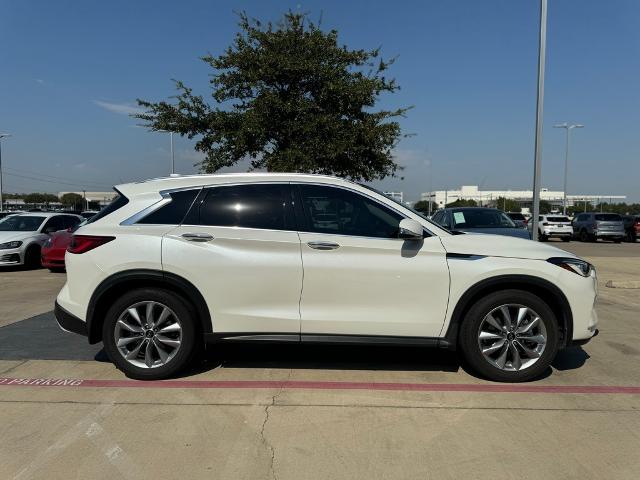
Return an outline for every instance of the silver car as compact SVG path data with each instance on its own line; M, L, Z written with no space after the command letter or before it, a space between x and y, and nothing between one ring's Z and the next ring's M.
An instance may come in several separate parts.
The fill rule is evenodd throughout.
M84 219L78 215L40 212L35 212L9 216L0 220L0 266L8 266L25 265L29 267L38 267L41 263L40 253L42 245L49 237L51 233L73 227Z
M615 243L619 243L623 240L625 233L622 217L618 214L610 213L600 213L591 212L578 214L573 221L573 233L582 241L596 241L599 239L605 239L614 241Z

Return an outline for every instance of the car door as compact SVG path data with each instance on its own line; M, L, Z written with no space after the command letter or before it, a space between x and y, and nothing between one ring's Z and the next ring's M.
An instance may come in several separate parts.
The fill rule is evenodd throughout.
M302 340L307 335L318 334L436 337L441 331L448 302L449 276L444 247L436 236L427 236L422 240L406 240L399 238L399 223L403 215L376 199L361 192L329 185L299 184L294 187L297 195L296 212L299 223L304 273L302 294L300 303Z
M299 335L300 327L299 304L302 281L302 266L299 237L294 227L289 184L256 183L217 186L202 189L182 224L165 234L162 244L163 269L181 276L190 281L202 294L210 310L214 333L244 333L248 334L283 333Z

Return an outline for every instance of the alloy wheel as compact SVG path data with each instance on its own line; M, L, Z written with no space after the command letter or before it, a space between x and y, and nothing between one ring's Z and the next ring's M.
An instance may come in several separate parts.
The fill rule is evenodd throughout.
M483 318L478 331L478 345L485 360L495 367L505 371L520 371L530 367L537 362L544 352L547 341L547 332L544 323L538 314L529 307L518 304L505 304L493 309Z
M132 365L142 368L153 368L165 365L173 359L179 350L182 342L182 326L179 318L170 308L158 302L150 301L144 301L133 304L123 311L116 322L114 330L114 336L116 347L121 355Z

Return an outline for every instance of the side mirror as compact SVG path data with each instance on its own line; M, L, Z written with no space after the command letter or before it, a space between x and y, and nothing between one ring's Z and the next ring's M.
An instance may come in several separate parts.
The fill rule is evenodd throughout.
M423 232L424 230L422 225L418 222L412 219L406 219L406 218L400 221L399 226L400 231L399 236L400 238L409 239L421 239L424 237Z

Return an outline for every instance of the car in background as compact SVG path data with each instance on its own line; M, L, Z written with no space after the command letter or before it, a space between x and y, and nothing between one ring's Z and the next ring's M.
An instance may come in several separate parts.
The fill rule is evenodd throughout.
M524 214L523 214L519 212L506 212L507 216L509 216L516 226L520 228L527 228L528 221Z
M505 213L498 209L479 207L456 207L454 208L445 208L438 211L433 218L434 222L450 230L460 232L468 232L509 236L526 239L531 239L528 230L517 227L513 221Z
M0 221L0 266L15 266L22 265L32 268L41 266L41 248L52 233L75 226L83 220L81 216L41 212L7 216Z
M600 239L612 240L616 243L620 243L625 236L625 231L622 216L614 213L607 213L585 212L577 215L572 222L574 235L583 242L592 241L596 241Z
M623 222L625 233L625 241L633 243L637 240L636 239L640 233L640 216L628 215L622 215Z
M550 238L559 238L565 242L569 242L573 236L573 230L572 223L568 216L566 216L559 214L545 214L539 216L538 229L538 237L540 241L546 241ZM529 229L531 232L533 222L530 223Z
M0 219L2 219L12 215L16 215L20 213L21 212L13 212L7 211L4 211L0 212Z
M72 227L53 233L44 243L41 250L41 265L53 272L63 272L65 269L65 253L71 241L74 232L81 226L85 224L87 220L85 220Z
M90 210L85 210L87 211L82 211L80 214L83 218L88 219L98 214L99 212L100 211Z

